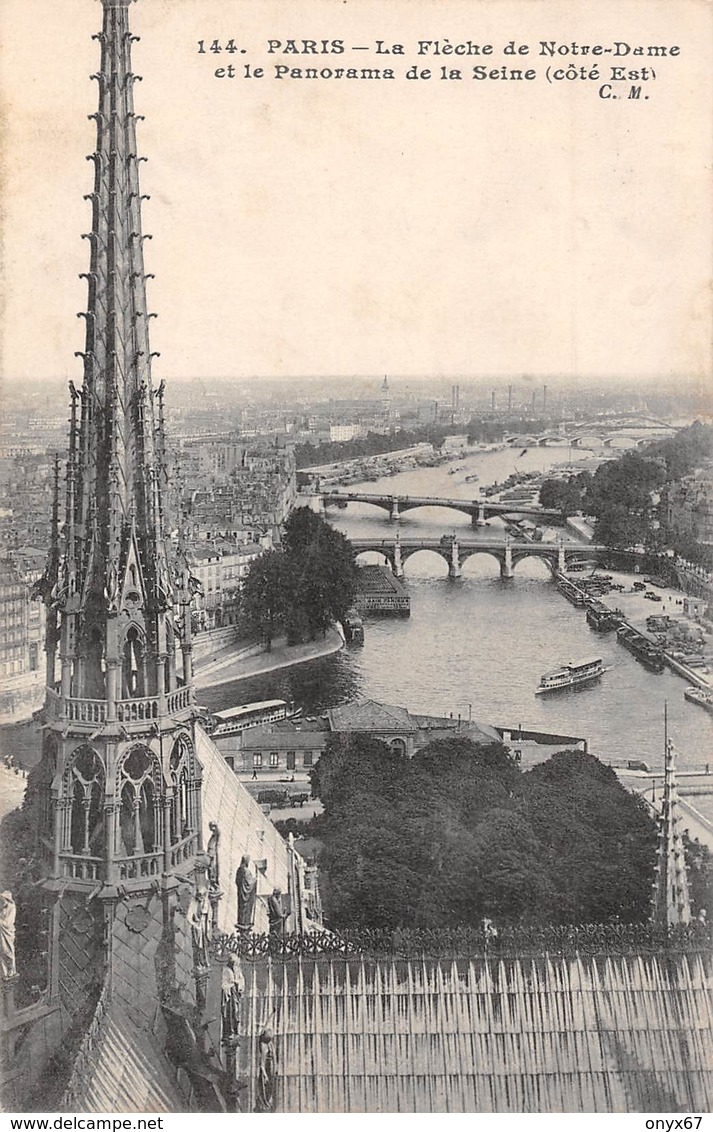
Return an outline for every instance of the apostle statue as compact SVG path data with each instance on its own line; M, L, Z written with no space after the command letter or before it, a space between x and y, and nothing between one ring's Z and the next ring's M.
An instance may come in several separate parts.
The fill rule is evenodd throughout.
M283 939L285 921L288 915L283 909L282 898L282 893L280 887L275 887L267 903L270 939L279 940Z
M239 957L236 953L231 953L222 974L221 991L222 1040L226 1041L239 1035L239 1024L240 1006L245 987L245 982Z
M210 822L209 827L211 832L206 851L209 860L208 869L209 888L214 889L219 889L219 864L218 849L220 837L220 832L216 822Z
M16 908L11 891L5 891L0 894L0 961L3 977L10 978L16 976L15 951L15 930Z
M193 948L194 962L199 966L209 967L209 961L208 951L210 906L207 891L204 887L198 887L188 909L187 919L190 926Z
M257 875L251 864L250 856L246 854L242 857L240 865L236 872L235 880L237 892L237 926L239 930L251 930L254 924L257 889Z
M260 1034L258 1041L258 1056L256 1110L260 1112L274 1111L275 1105L275 1090L276 1058L272 1031L266 1028Z

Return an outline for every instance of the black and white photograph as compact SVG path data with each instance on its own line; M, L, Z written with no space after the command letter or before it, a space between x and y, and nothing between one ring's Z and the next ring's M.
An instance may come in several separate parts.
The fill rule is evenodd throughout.
M128 1116L122 1127L180 1132L187 1114L215 1118L422 1114L634 1116L636 1129L705 1131L713 1103L713 13L709 0L26 0L4 0L0 14L0 273L0 1107L9 1128L93 1128L60 1117Z

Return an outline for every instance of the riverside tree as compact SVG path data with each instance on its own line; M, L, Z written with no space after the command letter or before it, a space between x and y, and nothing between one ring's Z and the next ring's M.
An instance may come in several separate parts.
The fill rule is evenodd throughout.
M273 550L265 553L251 564L241 595L241 609L246 628L261 640L270 651L273 639L283 631L286 607L285 600L285 563L283 553Z
M354 601L357 575L354 552L348 540L313 511L304 507L293 510L285 524L282 549L264 555L252 564L243 591L242 607L247 627L270 646L272 638L285 631L291 644L322 635L334 620L343 620Z

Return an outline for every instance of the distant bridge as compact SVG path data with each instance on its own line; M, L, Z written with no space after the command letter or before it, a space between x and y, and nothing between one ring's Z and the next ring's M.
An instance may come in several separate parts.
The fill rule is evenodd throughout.
M605 448L610 448L616 441L624 439L634 441L638 447L650 444L654 439L674 434L675 429L655 426L631 426L627 429L623 427L613 432L608 431L616 426L609 425L603 428L601 422L595 426L579 425L576 431L565 434L552 434L540 435L518 434L504 437L504 442L513 448L522 447L570 446L574 448L585 448L596 442ZM644 428L656 429L656 435L640 436Z
M524 541L507 538L503 540L480 540L450 536L440 538L402 538L398 536L381 540L377 537L349 540L357 555L368 552L379 554L384 557L396 577L402 577L405 560L420 551L431 551L442 557L447 564L450 578L460 578L463 561L476 554L487 554L499 561L501 578L512 579L515 566L527 557L535 557L544 561L553 574L566 569L567 563L589 561L606 552L607 547L562 541L555 543Z
M402 514L413 509L427 507L443 507L469 515L474 526L484 523L487 518L500 515L519 516L528 516L562 522L564 518L561 511L525 505L512 501L505 503L492 502L486 499L478 499L474 500L421 496L377 494L364 492L321 491L313 494L325 510L329 505L345 506L349 503L354 502L371 504L388 512L392 520L399 519Z

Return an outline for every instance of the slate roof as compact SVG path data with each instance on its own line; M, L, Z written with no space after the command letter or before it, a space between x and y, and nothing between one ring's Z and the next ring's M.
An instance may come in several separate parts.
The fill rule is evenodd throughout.
M370 699L365 699L331 709L328 713L331 729L336 732L349 732L353 731L382 733L391 732L401 734L418 732L418 726L406 708L384 704Z
M477 743L502 742L502 737L492 726L478 721L461 721L460 727L457 720L452 720L441 717L413 714L411 718L416 721L420 730L429 733L428 740L454 737L468 739Z

